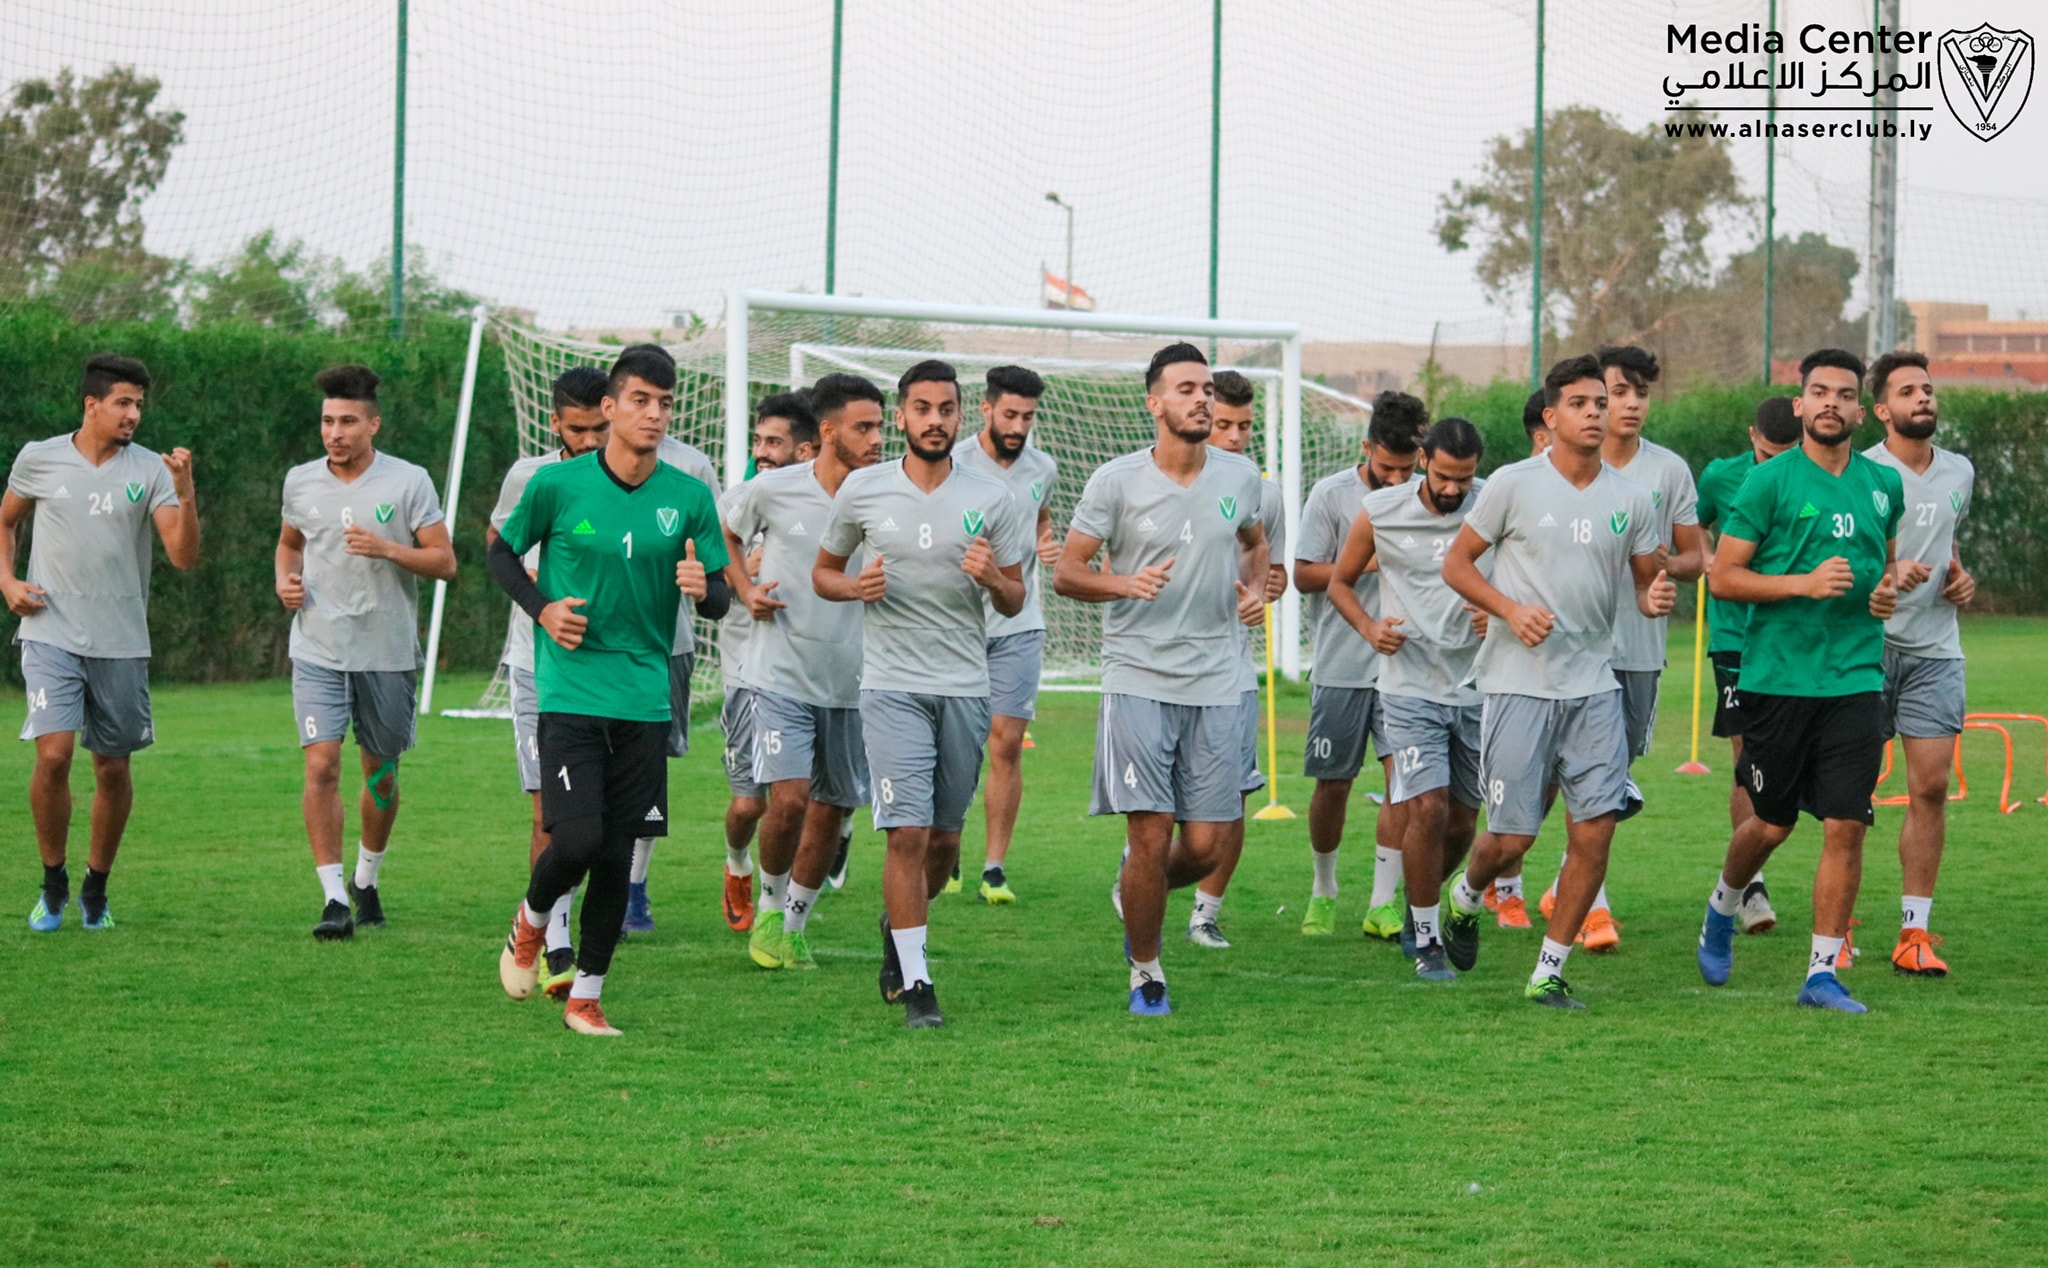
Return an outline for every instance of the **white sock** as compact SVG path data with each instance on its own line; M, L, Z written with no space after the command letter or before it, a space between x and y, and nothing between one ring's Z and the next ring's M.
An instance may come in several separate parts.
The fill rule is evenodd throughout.
M533 928L545 930L549 918L547 914L535 911L532 907L522 902L521 908L525 923Z
M786 886L784 908L786 913L784 927L786 932L800 932L806 927L808 916L819 894L819 889L805 887L791 882Z
M891 936L896 948L902 974L902 980L906 989L921 981L929 984L931 980L926 959L927 925L906 929L891 929Z
M1410 905L1409 910L1414 926L1414 939L1418 947L1431 945L1440 942L1439 929L1441 903L1425 907Z
M1902 901L1902 929L1912 929L1927 930L1932 901L1932 897L1903 896Z
M571 985L570 996L572 1000L582 999L593 1000L600 999L605 975L590 975L579 970Z
M1554 900L1557 889L1557 878L1555 877L1548 887L1545 892L1545 897ZM1562 863L1561 861L1559 874L1561 878Z
M368 889L376 887L381 866L384 856L383 852L371 852L359 841L358 854L354 874L354 883L358 889Z
M1744 886L1730 884L1723 878L1717 876L1717 882L1710 894L1709 901L1710 909L1717 914L1732 917L1738 913Z
M1807 976L1809 980L1816 976L1835 973L1838 958L1845 942L1844 938L1830 938L1815 934L1812 938L1810 959Z
M1592 910L1611 909L1606 888L1603 882L1596 895L1593 904Z
M647 880L648 870L654 841L650 838L640 838L635 840L630 868L629 883L643 886Z
M545 947L549 952L571 946L570 923L575 891L571 889L559 898L550 911L546 924Z
M1764 877L1763 873L1760 869L1751 879L1751 884L1760 884L1764 883Z
M1164 983L1165 979L1162 967L1158 959L1142 962L1133 962L1130 975L1130 989L1137 990L1147 981L1156 981Z
M1397 849L1376 845L1373 882L1369 907L1376 908L1392 901L1402 876L1402 853Z
M1472 888L1466 878L1462 872L1451 889L1452 902L1462 914L1477 914L1484 909L1483 892Z
M1551 976L1562 977L1564 966L1571 950L1570 944L1559 944L1546 937L1542 941L1537 965L1530 979L1532 983L1539 983Z
M736 877L748 877L753 874L754 865L748 850L745 846L736 849L728 848L727 853L726 868L729 875Z
M1340 894L1336 872L1337 854L1334 850L1326 853L1312 850L1312 860L1314 867L1314 879L1311 896L1335 899Z
M1514 876L1497 878L1492 884L1498 901L1505 902L1522 896L1522 878L1519 874Z
M1223 900L1223 896L1212 896L1197 888L1188 926L1193 928L1204 923L1212 923L1217 920Z
M775 874L766 873L765 868L760 873L760 892L758 902L759 909L763 911L782 911L785 907L785 893L789 883L789 873Z
M349 899L343 879L344 869L343 864L317 865L315 871L324 893L326 902L338 902L347 906Z

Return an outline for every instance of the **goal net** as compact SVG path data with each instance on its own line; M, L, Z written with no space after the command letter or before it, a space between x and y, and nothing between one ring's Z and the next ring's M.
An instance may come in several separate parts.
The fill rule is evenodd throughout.
M898 377L915 361L937 356L957 366L963 384L963 442L979 429L980 381L988 368L1001 364L1027 365L1046 380L1031 441L1060 463L1050 512L1055 536L1063 535L1086 478L1104 461L1150 444L1156 430L1144 406L1143 370L1161 344L1184 338L1205 347L1216 367L1240 370L1256 385L1254 457L1285 492L1290 551L1302 496L1316 478L1356 461L1371 412L1368 403L1299 377L1299 335L1294 326L891 302L841 297L740 292L730 297L724 325L690 332L667 331L663 343L677 358L679 379L672 433L708 454L727 485L747 476L751 411L767 395L807 386L828 372L866 375L891 398ZM552 380L573 365L608 366L619 345L539 331L500 317L493 329L506 358L522 454L542 453L554 443L548 420ZM1048 571L1040 576L1048 627L1045 656L1047 686L1091 686L1099 674L1100 609L1053 595ZM1275 608L1275 660L1286 673L1297 676L1306 660L1298 595L1290 591ZM693 695L716 700L720 684L712 623L699 621L700 649ZM506 694L502 667L475 711L502 711ZM901 432L885 430L885 460L904 452Z

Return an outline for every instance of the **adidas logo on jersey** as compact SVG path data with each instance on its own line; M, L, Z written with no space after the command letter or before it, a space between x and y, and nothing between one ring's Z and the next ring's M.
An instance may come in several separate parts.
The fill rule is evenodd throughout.
M898 527L892 517L885 519L883 523L879 526L878 531L887 532L892 532L899 531Z
M1809 502L1804 505L1798 515L1799 519L1813 518L1818 516L1819 512L1815 506Z
M51 495L52 499L69 499L70 495L67 487L61 485L55 493Z
M1546 513L1539 522L1538 527L1556 527L1556 521L1552 515Z
M1400 545L1405 548L1410 548L1414 546L1415 542L1412 536L1405 536L1400 540Z
M588 519L584 519L577 524L572 531L572 535L594 535L596 531Z
M665 822L664 817L661 813L658 807L651 806L644 817L644 821L649 822Z
M1149 532L1156 531L1157 526L1149 516L1143 516L1139 522L1138 529L1143 532Z
M792 524L789 531L792 536L808 536L807 531L801 521L797 521Z
M319 507L310 507L307 513L307 518L319 518L323 517Z

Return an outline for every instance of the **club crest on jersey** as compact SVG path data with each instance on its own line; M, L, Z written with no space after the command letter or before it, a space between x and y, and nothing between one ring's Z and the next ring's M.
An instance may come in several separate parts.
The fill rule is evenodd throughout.
M1628 512L1619 510L1611 512L1609 519L1610 527L1615 535L1621 535L1626 531L1630 517Z
M375 517L380 524L388 524L395 512L395 504L387 503L378 503L375 508Z
M664 536L672 537L676 534L679 524L679 513L677 509L672 507L659 507L656 512L657 525Z
M1954 513L1960 514L1964 500L1963 494L1958 490L1951 490L1948 495L1948 500Z
M963 527L970 538L977 537L982 533L985 521L983 514L980 510L968 510L963 513L962 519Z
M1237 507L1235 496L1224 496L1219 499L1219 509L1223 517L1227 520L1234 520Z
M1043 481L1034 481L1029 485L1031 495L1035 503L1042 501L1045 486Z
M1651 497L1653 508L1661 508L1664 495L1661 490L1651 490Z
M135 503L140 502L145 490L145 485L137 480L126 483L125 492L128 502Z
M1889 508L1889 497L1883 490L1873 490L1872 495L1873 504L1878 515L1883 516L1888 514Z

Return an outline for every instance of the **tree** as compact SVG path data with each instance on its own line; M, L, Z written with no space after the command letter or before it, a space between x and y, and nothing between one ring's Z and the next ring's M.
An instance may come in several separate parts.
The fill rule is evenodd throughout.
M1596 108L1570 107L1546 115L1542 303L1547 316L1566 328L1573 345L1646 340L1714 280L1706 242L1716 228L1750 208L1722 139L1669 134L1662 120L1636 133ZM1480 247L1476 273L1497 304L1515 304L1527 295L1532 267L1530 212L1534 198L1532 129L1494 139L1481 177L1473 183L1458 181L1439 200L1438 239L1450 253ZM1671 117L1679 123L1695 119L1689 111Z
M342 329L358 332L383 331L389 324L390 255L386 255L362 272L340 274L325 298L338 315ZM405 251L404 308L408 333L427 317L465 316L479 303L478 297L444 283L430 268L424 249L412 245Z
M336 267L305 247L299 239L281 243L274 229L267 229L249 239L239 252L196 274L190 304L191 319L198 322L237 320L290 330L307 329L318 323Z
M14 85L0 119L0 293L23 295L50 289L64 269L88 260L100 261L90 273L110 267L131 283L145 287L168 280L175 266L150 262L142 246L141 202L161 182L173 151L183 138L183 113L154 107L161 83L129 67L115 66L83 82L67 67L53 79L29 79Z

